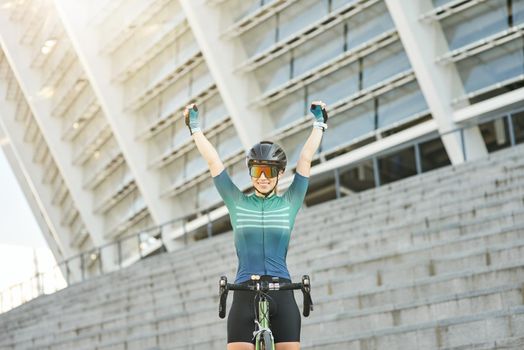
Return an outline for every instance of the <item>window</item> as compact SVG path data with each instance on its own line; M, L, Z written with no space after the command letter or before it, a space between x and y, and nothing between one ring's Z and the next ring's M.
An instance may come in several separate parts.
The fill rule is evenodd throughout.
M513 25L518 25L524 23L524 1L522 0L512 0L511 3L513 23Z
M246 159L242 158L241 160L230 166L227 170L234 184L242 191L247 188L251 188L252 186L251 179L249 175L246 163Z
M375 187L374 171L373 164L372 160L366 160L356 165L352 165L339 169L339 177L341 189L341 195L347 195L353 191L358 192L373 188Z
M487 1L478 4L466 10L457 13L442 20L442 27L449 46L450 51L461 47L502 31L508 28L506 1L495 0L497 1Z
M344 49L344 30L343 26L339 25L334 27L314 38L307 41L293 51L293 66L292 75L293 77L298 76L326 62L343 53Z
M330 105L350 96L358 92L358 80L359 76L358 71L358 63L353 63L325 76L310 84L307 89L308 93L308 101L323 100L326 104Z
M364 89L368 88L406 70L410 69L410 64L406 55L400 42L396 42L363 58L363 80L362 84Z
M213 126L220 122L225 120L229 114L221 98L220 94L218 93L206 100L203 104L198 106L200 111L201 111L202 125L206 130Z
M380 2L363 11L350 19L347 23L348 24L347 43L348 50L350 50L372 40L372 39L385 32L392 29L394 25L384 2Z
M254 56L262 52L267 49L275 43L276 35L276 28L277 24L276 20L277 16L273 16L268 19L244 33L240 37L248 57Z
M255 75L260 87L260 90L264 93L277 87L287 82L290 78L291 72L290 73L291 66L290 68L291 54L287 53L276 58L271 60L267 63L255 70Z
M485 143L488 150L488 152L493 152L510 146L510 139L508 127L507 122L507 118L498 118L498 119L483 123L478 126L480 130Z
M434 7L439 7L451 1L454 1L452 0L432 0Z
M303 117L306 113L304 94L304 90L302 89L289 95L270 104L268 108L270 114L270 118L274 121L276 129L282 127L298 119Z
M416 82L413 82L388 92L378 97L378 108L377 112L378 116L378 127L383 128L388 126L414 115L427 109L427 105L425 99Z
M334 176L334 172L331 171L326 173L313 177L309 180L308 189L305 199L306 206L310 206L328 201L337 198L336 188L336 184Z
M203 157L199 154L197 149L195 148L189 152L185 154L186 162L185 161L186 169L186 175L183 181L187 181L204 172L207 168L207 164Z
M419 145L422 172L424 172L439 168L445 166L450 165L451 163L448 156L440 137L433 140L424 142Z
M212 144L215 144L218 153L221 159L225 160L235 154L242 149L241 143L237 135L235 127L229 127L223 131L215 137L216 142L212 142Z
M221 201L221 199L215 187L211 175L207 179L197 185L198 187L197 205L199 209L207 208Z
M414 147L410 147L394 153L383 156L378 159L380 182L381 184L385 184L399 180L417 174Z
M461 61L457 63L458 71L467 93L473 92L478 90L524 74L524 53L522 40L515 40Z
M276 141L284 150L286 154L287 158L287 169L295 167L301 152L302 148L308 137L311 132L310 127L299 132L287 137L282 140Z
M286 8L278 14L279 21L278 32L278 40L284 39L290 36L304 28L318 21L323 17L327 15L327 1L309 0L301 0Z
M523 143L524 141L524 111L520 111L520 112L512 114L513 129L514 129L516 143Z
M340 146L346 145L355 139L367 134L373 131L375 125L373 104L372 100L350 109L336 116L329 120L329 127L326 131L326 134L322 141L322 151L329 151Z

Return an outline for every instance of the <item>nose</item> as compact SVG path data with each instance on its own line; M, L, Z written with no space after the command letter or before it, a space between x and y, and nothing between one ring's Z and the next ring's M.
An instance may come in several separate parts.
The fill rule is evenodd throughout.
M266 175L265 177L265 173L262 172L262 174L260 176L261 179L262 177L267 180Z

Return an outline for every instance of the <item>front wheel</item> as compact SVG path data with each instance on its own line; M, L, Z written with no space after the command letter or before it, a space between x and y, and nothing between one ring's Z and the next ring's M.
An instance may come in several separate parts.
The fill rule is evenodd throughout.
M273 339L272 334L266 331L265 331L260 334L260 341L258 349L261 350L274 350L274 343Z

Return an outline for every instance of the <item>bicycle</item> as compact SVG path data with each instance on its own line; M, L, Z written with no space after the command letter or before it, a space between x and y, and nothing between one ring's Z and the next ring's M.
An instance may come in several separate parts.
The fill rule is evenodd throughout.
M265 281L260 281L260 275L253 275L251 278L251 284L233 284L227 283L227 276L221 276L219 284L219 317L223 319L226 314L226 307L227 295L229 290L242 291L252 291L256 292L258 300L258 320L254 319L257 329L252 333L255 340L255 350L275 350L274 340L273 335L270 329L269 320L269 301L266 293L270 291L297 290L302 290L303 296L303 313L304 317L308 317L313 308L313 304L310 293L311 289L310 280L309 276L303 275L301 283L279 283L277 278L273 278L273 282Z

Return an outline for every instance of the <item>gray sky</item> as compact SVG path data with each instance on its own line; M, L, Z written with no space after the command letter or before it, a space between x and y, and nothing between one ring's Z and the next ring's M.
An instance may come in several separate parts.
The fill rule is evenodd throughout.
M47 248L47 244L29 206L21 189L1 148L0 149L0 245L8 244L9 245L20 245L38 248L45 247Z

